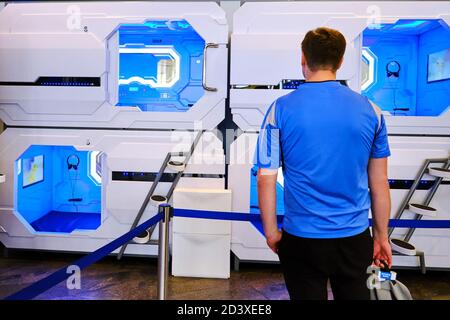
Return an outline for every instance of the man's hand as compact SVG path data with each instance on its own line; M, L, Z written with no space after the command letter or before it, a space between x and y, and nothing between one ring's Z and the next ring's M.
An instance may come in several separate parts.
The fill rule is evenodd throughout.
M278 230L275 232L266 237L266 240L268 245L272 251L276 254L278 254L279 243L280 243L282 236L282 231Z
M374 236L374 251L373 256L374 264L379 267L384 267L384 263L383 262L387 263L389 268L393 267L392 266L392 253L390 244L387 237L382 239L378 239Z

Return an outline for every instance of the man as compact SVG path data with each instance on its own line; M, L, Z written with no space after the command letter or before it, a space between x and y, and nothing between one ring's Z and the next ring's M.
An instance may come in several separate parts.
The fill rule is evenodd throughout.
M257 151L259 205L268 246L279 256L287 288L291 299L327 299L327 281L331 283L334 299L369 299L369 291L366 285L366 268L374 262L379 267L383 262L391 266L392 256L388 236L388 222L390 214L390 197L387 176L387 158L390 154L385 123L379 109L365 98L336 81L336 72L342 64L346 45L345 37L338 31L327 28L318 28L307 33L302 43L302 70L306 81L296 90L278 99L270 106L264 120L259 137ZM276 221L276 188L277 174L279 166L283 168L285 212L283 231L279 230ZM372 207L373 225L373 240L369 230L368 211Z

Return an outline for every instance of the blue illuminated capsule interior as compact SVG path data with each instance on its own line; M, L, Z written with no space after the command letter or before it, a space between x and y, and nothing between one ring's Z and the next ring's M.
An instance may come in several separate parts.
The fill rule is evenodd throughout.
M58 233L70 233L76 230L95 230L101 225L101 153L97 151L78 151L72 146L53 146L35 145L28 148L15 162L16 184L15 204L16 212L35 232Z
M366 96L383 110L395 116L438 116L447 111L450 105L450 28L443 20L400 20L392 24L374 24L368 27L363 33L362 68L362 76L361 88L362 94Z
M119 90L117 106L138 106L142 111L153 112L184 112L188 110L203 96L204 92L202 85L203 59L203 53L205 42L186 20L162 20L160 21L149 21L143 24L124 24L119 27Z

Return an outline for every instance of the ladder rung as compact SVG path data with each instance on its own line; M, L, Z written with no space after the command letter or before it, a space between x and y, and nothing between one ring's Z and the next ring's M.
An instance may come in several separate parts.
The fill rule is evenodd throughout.
M391 238L390 241L391 246L392 250L393 250L401 254L411 256L415 256L416 254L416 249L414 246L407 242L399 239L393 238Z
M423 204L410 203L408 207L408 210L414 213L421 215L430 216L435 217L437 214L437 210L434 208L429 206L421 205Z
M150 235L148 231L146 229L144 232L138 235L134 238L133 237L133 242L141 244L143 244L147 243L150 239Z
M429 175L430 175L441 178L450 178L450 170L448 169L442 168L430 167L428 171Z
M165 196L159 195L152 195L150 199L150 201L152 205L157 207L161 204L167 203L167 198Z
M179 172L185 171L184 170L186 166L184 163L180 161L170 160L167 165L167 167L174 171Z

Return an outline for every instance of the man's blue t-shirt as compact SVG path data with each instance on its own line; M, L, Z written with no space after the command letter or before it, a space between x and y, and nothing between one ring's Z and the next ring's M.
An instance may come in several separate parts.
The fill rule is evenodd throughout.
M313 238L337 238L353 236L362 232L369 226L368 213L371 203L368 187L368 163L370 158L384 158L390 155L385 121L379 109L364 97L336 81L306 82L296 90L276 100L269 108L260 131L255 157L257 166L261 168L276 169L282 166L284 178L284 186L285 216L282 228L289 233L300 237Z

